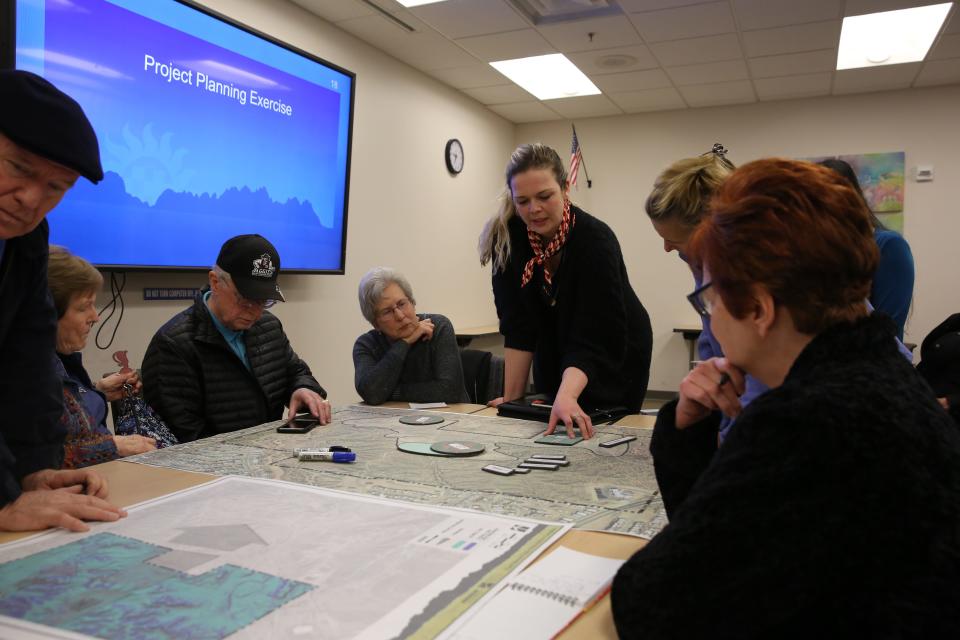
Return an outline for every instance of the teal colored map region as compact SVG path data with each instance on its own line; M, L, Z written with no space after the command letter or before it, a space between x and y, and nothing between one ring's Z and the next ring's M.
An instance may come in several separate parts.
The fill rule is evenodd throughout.
M108 639L139 638L176 638L219 639L234 633L287 603L312 590L315 586L231 565L222 565L202 575L194 576L152 564L151 560L168 553L171 549L107 533L100 533L75 542L0 565L0 614L62 629Z

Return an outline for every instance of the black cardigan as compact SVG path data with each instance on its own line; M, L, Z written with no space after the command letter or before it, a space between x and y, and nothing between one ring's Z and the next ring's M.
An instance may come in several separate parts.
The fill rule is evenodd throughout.
M960 436L956 427L936 403L929 389L895 347L893 324L885 316L834 327L814 339L797 359L783 384L755 400L740 417L726 440L686 495L674 491L671 523L622 567L613 584L612 604L615 623L622 638L960 638ZM701 448L706 439L674 429L674 403L660 411L651 450L656 458L682 459L687 445ZM712 425L706 422L687 428L710 433Z
M47 274L49 226L45 219L30 234L6 240L0 267L0 404L0 506L16 500L21 492L20 483L24 476L45 468L59 468L63 460L63 447L66 431L60 420L63 406L61 384L53 363L57 320L53 302L48 291Z
M509 221L511 256L505 271L493 273L493 291L506 347L534 353L534 383L538 392L553 396L558 391L564 369L573 365L585 372L589 382L580 398L581 404L596 407L623 405L633 410L639 409L647 389L652 347L652 333L649 316L630 285L619 243L612 231L605 223L572 206L575 222L561 255L561 265L553 277L555 305L551 306L543 290L543 268L538 266L530 283L521 289L521 277L524 266L533 255L522 220L517 216Z

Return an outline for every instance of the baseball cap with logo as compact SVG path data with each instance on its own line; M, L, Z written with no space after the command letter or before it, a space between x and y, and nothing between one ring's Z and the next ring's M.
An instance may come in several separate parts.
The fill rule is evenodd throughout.
M217 259L216 264L229 274L240 295L250 300L273 300L286 301L277 283L280 270L280 258L274 246L265 238L257 234L246 234L228 239L223 245Z

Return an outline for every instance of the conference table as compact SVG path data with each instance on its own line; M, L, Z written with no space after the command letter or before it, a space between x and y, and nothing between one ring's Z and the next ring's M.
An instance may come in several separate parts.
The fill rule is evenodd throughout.
M164 468L117 460L90 467L99 472L110 484L110 501L122 507L128 507L144 501L198 485L214 479L213 475ZM575 550L616 559L626 559L645 545L647 541L637 537L612 533L578 530L569 530L537 558L545 557L560 545ZM590 608L559 636L564 640L617 638L612 618L609 595L605 595L599 602ZM438 410L447 412L482 415L496 415L496 409L474 404L452 404ZM638 428L653 428L653 416L629 415L613 423L619 426ZM0 533L0 543L5 543L31 535L36 532L20 533ZM390 402L380 406L399 408L410 408L406 403Z

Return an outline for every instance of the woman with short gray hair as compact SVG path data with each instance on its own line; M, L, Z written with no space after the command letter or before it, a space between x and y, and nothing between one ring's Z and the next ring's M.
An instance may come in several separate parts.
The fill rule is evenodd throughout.
M356 390L365 403L374 405L393 400L412 402L470 402L465 388L462 367L453 326L447 318L438 314L417 314L412 288L406 278L396 270L386 267L376 267L367 272L360 281L358 295L361 312L374 329L357 338L353 351Z

